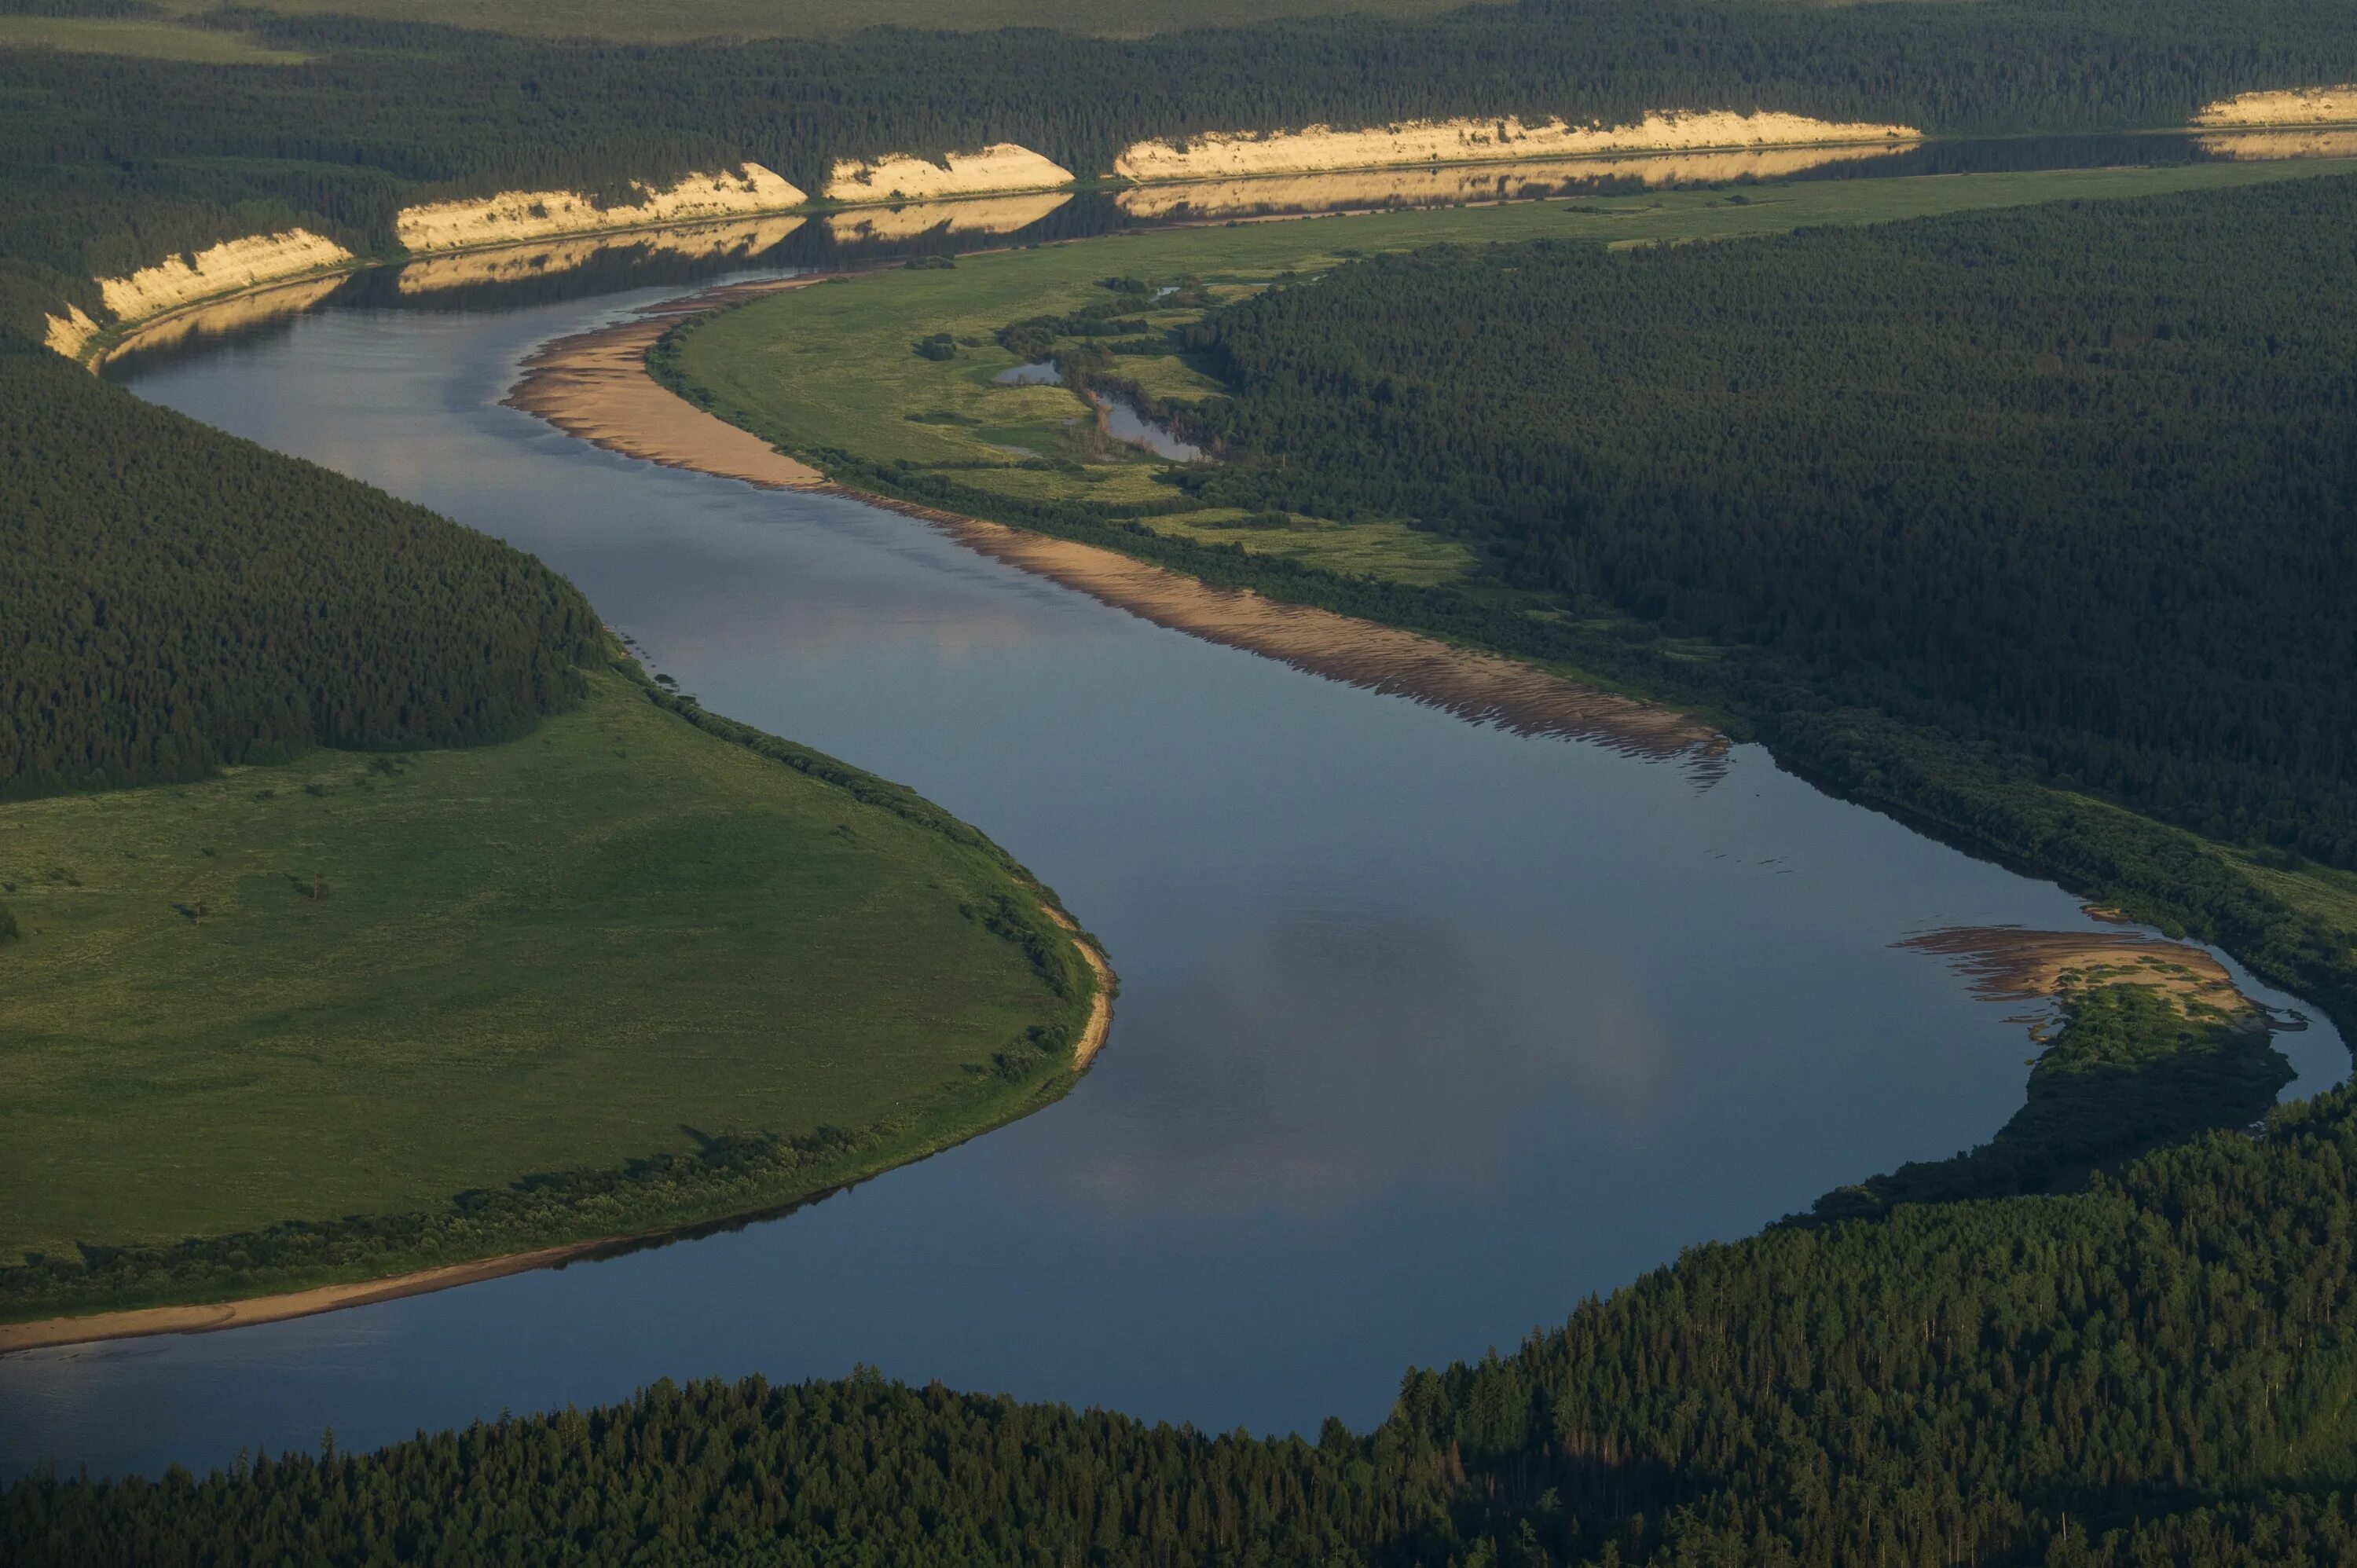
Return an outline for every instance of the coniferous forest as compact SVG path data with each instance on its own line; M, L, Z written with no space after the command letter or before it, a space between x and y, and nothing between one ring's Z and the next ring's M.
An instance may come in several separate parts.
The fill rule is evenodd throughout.
M278 761L314 744L382 749L474 744L511 736L564 703L603 638L593 611L572 586L512 548L328 471L231 438L129 396L41 349L0 353L0 799L200 778L224 763Z
M1213 315L1188 338L1238 390L1190 410L1187 424L1235 459L1186 481L1211 502L1340 518L1401 517L1469 541L1502 581L1572 609L1627 615L1648 635L1701 639L1736 653L1722 687L1755 712L1791 704L1796 691L2036 759L2048 783L2098 793L2214 837L2357 865L2357 317L2318 302L2357 297L2357 180L2324 179L2185 198L2048 207L1730 244L1619 250L1567 242L1374 259Z

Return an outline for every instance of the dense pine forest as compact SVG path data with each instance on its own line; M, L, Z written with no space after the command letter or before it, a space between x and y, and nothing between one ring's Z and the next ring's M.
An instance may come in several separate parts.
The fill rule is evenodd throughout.
M2205 102L2243 90L2357 79L2357 39L2330 0L2270 0L2229 10L2196 0L1992 0L1805 8L1726 0L1522 0L1409 23L1339 18L1112 41L1028 31L973 35L873 31L828 41L770 40L655 48L534 42L398 24L224 13L216 20L311 58L307 64L211 67L34 50L0 50L0 318L23 330L58 296L95 306L88 277L116 274L221 238L298 221L359 249L388 248L398 207L429 195L563 184L627 199L628 183L753 159L816 192L835 157L1018 141L1085 175L1104 171L1119 148L1142 136L1471 114L1631 118L1665 106L1756 107L1957 131L2183 124Z
M0 353L0 798L200 778L224 763L280 760L316 743L360 749L466 745L511 736L567 701L576 665L598 655L602 635L593 611L569 585L514 549L313 465L279 456L139 401L39 349Z
M1577 613L1628 616L1632 635L1702 639L1733 655L1712 678L1740 710L1870 709L2033 764L2047 783L2095 792L2215 837L2357 865L2357 318L2317 303L2357 295L2357 181L2335 179L2100 206L2072 204L1727 245L1610 251L1576 242L1375 259L1213 315L1189 339L1238 390L1187 416L1234 461L1188 482L1211 502L1338 517L1401 516L1475 542L1500 580Z

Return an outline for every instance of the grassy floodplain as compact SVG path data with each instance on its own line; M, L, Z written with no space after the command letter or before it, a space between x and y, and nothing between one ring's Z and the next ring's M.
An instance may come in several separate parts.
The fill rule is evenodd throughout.
M699 728L621 673L598 672L587 703L507 745L387 757L326 750L200 783L46 799L0 807L0 875L24 934L7 947L0 1014L11 1091L0 1118L0 1256L239 1234L288 1220L440 1210L457 1195L545 1173L615 1167L727 1135L803 1136L827 1126L864 1135L859 1146L803 1167L762 1199L780 1204L1010 1120L1061 1088L1092 988L1085 965L1001 854L901 790L852 774L858 794ZM713 1213L689 1201L641 1216L653 1229L743 1210L741 1188ZM458 1259L440 1253L341 1271L359 1278ZM38 1302L3 1309L16 1317L57 1309ZM274 1290L317 1278L256 1278ZM164 1281L147 1299L188 1298Z
M1101 281L1114 274L1161 281L1200 278L1212 304L1228 303L1286 277L1308 277L1352 256L1431 246L1573 237L1628 245L1738 239L1817 225L1889 221L1975 209L2196 190L2346 170L2357 165L2324 160L1824 181L1736 189L1665 190L1627 196L1164 229L960 258L953 268L894 270L780 295L686 325L657 351L658 372L718 415L818 466L953 470L960 484L1021 501L1078 500L1162 510L1184 503L1156 474L1169 466L1133 446L1103 439L1074 392L1060 386L997 384L1021 360L996 341L998 328L1028 317L1062 315L1113 299ZM1234 510L1199 507L1143 517L1157 534L1291 558L1318 570L1424 586L1458 580L1473 564L1458 542L1396 522L1297 518L1289 530L1254 530ZM1113 369L1153 396L1189 400L1221 389L1181 355L1121 355ZM1200 317L1200 306L1160 310L1122 300L1120 318L1143 322L1138 335L1161 334ZM912 351L913 340L945 333L961 346L952 359L931 360Z

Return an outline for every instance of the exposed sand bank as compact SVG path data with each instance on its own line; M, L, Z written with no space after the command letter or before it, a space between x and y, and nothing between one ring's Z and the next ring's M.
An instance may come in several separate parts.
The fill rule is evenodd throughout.
M53 315L46 317L44 342L49 349L70 359L79 359L84 346L100 329L99 325L78 306L68 305L65 316Z
M952 234L1010 234L1044 218L1072 199L1070 192L1045 192L1021 196L934 202L915 202L891 207L868 207L830 215L825 221L837 240L899 242L940 230Z
M2208 104L2196 115L2194 124L2201 126L2357 124L2357 83L2252 91Z
M2190 1016L2233 1019L2263 1027L2268 1014L2241 993L2224 968L2206 950L2188 944L2132 931L2042 931L1999 926L1951 928L1910 937L1894 945L1946 958L1981 996L1995 999L2061 999L2099 987L2131 984L2153 987L2171 998Z
M1470 163L1637 152L1914 140L1921 133L1905 125L1825 122L1781 113L1654 112L1633 126L1571 125L1557 118L1530 124L1514 118L1408 122L1355 131L1319 124L1285 133L1211 133L1188 138L1143 141L1131 145L1115 159L1114 173L1140 181L1206 179L1437 163Z
M404 209L395 220L399 242L410 252L425 252L520 242L556 235L693 222L774 212L801 205L808 199L802 190L763 166L748 162L737 171L692 172L667 188L636 185L640 200L635 204L599 209L587 193L563 190L511 191L482 199L425 204Z
M1072 172L1037 153L1012 143L998 143L974 151L945 154L937 161L908 154L894 154L872 160L841 160L834 164L823 194L828 200L867 202L1032 191L1063 187L1073 182Z
M198 252L173 257L124 277L98 279L104 304L119 322L132 322L211 297L284 278L351 263L353 254L329 240L298 228L273 234L250 236L225 242Z
M1865 144L1848 146L1760 149L1598 159L1419 166L1229 179L1127 188L1115 198L1122 209L1143 220L1188 215L1206 218L1518 200L1550 195L1576 183L1598 179L1639 182L1648 188L1738 179L1784 177L1830 164L1887 157L1904 150L1906 144Z
M165 347L199 338L228 333L274 319L299 314L343 285L344 276L338 274L260 288L162 315L137 325L126 338L108 349L106 360L135 350Z
M806 222L802 217L771 217L734 222L554 240L544 243L429 257L403 264L395 285L403 295L418 295L561 274L586 266L600 257L634 250L704 260L757 256L782 243Z
M1154 622L1217 643L1246 650L1338 682L1400 696L1520 734L1556 736L1599 744L1628 755L1681 762L1706 782L1723 774L1727 741L1710 725L1686 714L1596 689L1528 663L1457 647L1433 638L1312 607L1277 602L1248 590L1224 588L1108 550L851 490L842 492L932 523L978 552L1049 578Z
M523 373L503 401L608 450L669 466L735 478L766 488L812 488L824 483L823 475L671 392L646 372L645 352L676 320L767 293L822 281L807 276L729 286L652 307L617 326L550 343L523 361Z
M2206 134L2198 138L2196 143L2205 153L2239 161L2274 161L2293 159L2357 157L2357 129L2321 128L2306 130L2247 131Z
M0 1325L0 1354L43 1348L156 1335L198 1333L285 1320L428 1293L573 1261L623 1243L619 1238L576 1243L411 1273L382 1279L223 1303L150 1308Z

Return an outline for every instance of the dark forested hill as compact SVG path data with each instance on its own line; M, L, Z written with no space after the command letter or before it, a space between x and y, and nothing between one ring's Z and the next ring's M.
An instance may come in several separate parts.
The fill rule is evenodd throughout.
M565 701L573 666L596 655L601 633L590 607L569 585L514 549L351 480L147 405L41 349L0 352L0 797L197 778L223 762L279 759L315 743L365 748L462 745L511 736Z
M0 255L16 264L0 303L20 319L26 300L232 234L296 220L359 247L390 242L394 211L420 192L564 184L619 194L625 183L752 158L815 192L835 157L901 150L932 153L1011 138L1092 176L1132 140L1217 129L1372 124L1415 116L1513 114L1630 119L1661 107L1759 107L1950 131L2184 124L2204 102L2242 90L2357 80L2357 33L2332 0L2259 0L2229 7L2204 0L1921 0L1819 8L1725 0L1523 0L1413 22L1343 17L1113 41L1031 30L965 35L877 30L839 39L640 47L519 40L419 26L231 13L223 20L312 57L310 64L221 67L19 49L0 50Z
M1573 242L1372 260L1216 314L1190 334L1239 389L1193 415L1235 460L1200 484L1208 500L1335 517L1404 516L1473 542L1512 586L1740 651L1729 692L1749 711L1821 703L1870 708L2035 760L2048 782L2096 791L2209 834L2357 865L2357 314L2322 303L2357 299L2357 182L2344 178L2111 204L2071 204L1731 244L1615 251Z

